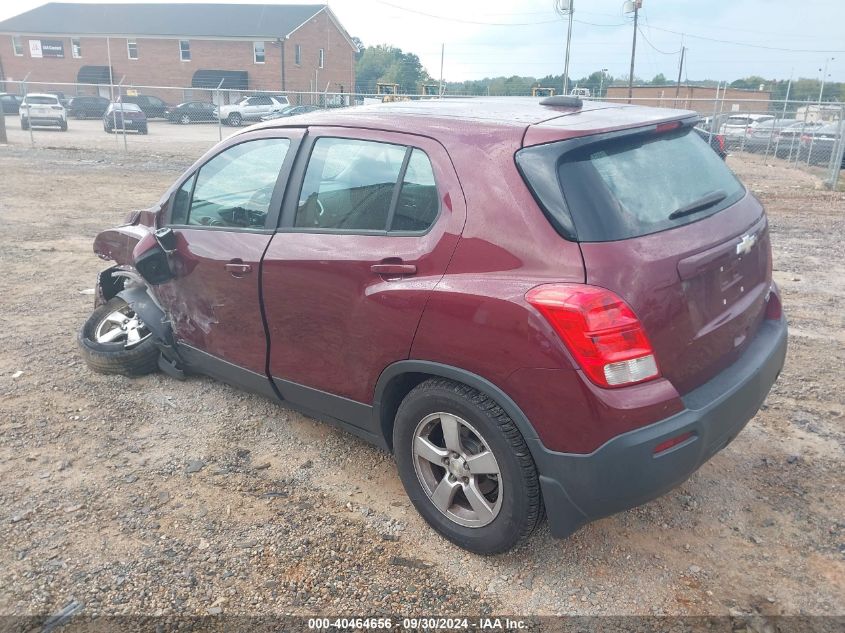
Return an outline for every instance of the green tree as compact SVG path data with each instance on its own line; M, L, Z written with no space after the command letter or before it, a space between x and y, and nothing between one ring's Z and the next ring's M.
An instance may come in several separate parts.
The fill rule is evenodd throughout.
M658 73L660 74L655 75L651 82L652 85L665 85L671 83L667 79L663 73Z
M400 93L411 94L416 94L423 83L431 81L430 77L421 63L417 55L410 53L404 53L401 49L386 45L380 45L364 48L356 64L356 91L361 92L372 93L376 91L376 84L380 82L399 84Z

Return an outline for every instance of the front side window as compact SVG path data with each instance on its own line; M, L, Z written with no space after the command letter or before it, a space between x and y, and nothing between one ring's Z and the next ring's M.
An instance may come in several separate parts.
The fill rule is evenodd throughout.
M180 52L180 61L190 61L191 59L190 42L187 40L179 40Z
M290 140L273 138L249 141L231 147L214 157L202 166L196 176L196 184L189 185L187 181L174 196L170 223L198 226L241 228L264 228L273 192L290 145ZM193 190L189 204L184 203L188 188L192 186Z
M321 70L322 69L324 68L325 57L325 53L323 48L319 49L318 66Z
M15 56L24 56L24 50L21 37L19 36L13 36L12 39L13 48L13 52Z
M265 63L265 42L261 41L256 41L258 42L254 42L254 63L259 64Z
M81 47L81 42L80 38L71 38L71 50L73 58L82 58Z
M306 170L294 224L303 228L354 231L382 231L386 229L394 190L404 162L407 148L401 145L341 138L321 138L316 141Z
M134 40L127 40L127 49L128 59L134 60L138 60L138 48L137 41L133 39Z

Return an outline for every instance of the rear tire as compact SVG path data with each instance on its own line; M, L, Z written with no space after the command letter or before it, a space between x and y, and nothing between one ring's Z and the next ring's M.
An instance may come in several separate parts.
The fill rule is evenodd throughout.
M493 399L466 385L442 378L432 378L415 387L402 402L396 416L393 434L394 452L400 476L409 498L426 521L446 538L458 546L478 554L489 555L508 551L531 534L544 515L537 471L525 441L512 419Z
M179 123L183 125L187 125L191 123L191 120L189 115L185 114L179 118Z
M68 125L66 121L62 121L59 126L61 131L67 131L68 129Z
M99 373L133 376L145 375L157 371L160 352L152 335L123 299L115 297L94 311L80 330L77 338L85 362L93 370ZM131 329L139 336L137 341L132 341Z
M27 119L21 119L21 129L24 130L28 130L29 128L29 123Z

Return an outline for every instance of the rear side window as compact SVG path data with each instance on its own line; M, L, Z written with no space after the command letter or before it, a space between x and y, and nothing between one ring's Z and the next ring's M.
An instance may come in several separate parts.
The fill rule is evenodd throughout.
M737 202L746 194L743 186L706 142L688 129L660 134L639 134L582 145L568 152L558 149L557 156L549 151L556 145L566 146L567 142L522 151L536 153L533 161L517 159L523 174L552 221L556 221L555 215L567 215L558 224L568 226L573 235L563 235L585 242L615 241L646 235L688 224L718 212ZM562 196L561 204L555 205L550 181L554 177L548 169L537 174L538 156L545 152L545 162L556 160L557 185Z
M438 213L438 200L431 163L423 151L400 145L362 140L326 137L316 140L306 171L294 224L295 227L341 231L424 231L430 227Z
M397 205L390 226L390 231L424 231L432 225L439 211L439 201L432 166L426 154L418 149L413 149L407 167Z

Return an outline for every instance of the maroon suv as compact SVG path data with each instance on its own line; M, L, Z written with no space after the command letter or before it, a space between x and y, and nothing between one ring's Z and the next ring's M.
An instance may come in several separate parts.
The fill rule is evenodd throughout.
M315 113L253 126L219 143L180 177L154 208L132 213L123 225L96 237L94 252L118 264L99 275L98 306L78 337L88 362L95 370L139 374L161 369L180 378L187 372L207 374L333 423L394 453L401 479L414 506L435 529L462 547L484 554L507 550L532 531L546 512L554 536L567 536L586 522L645 502L675 487L732 440L756 413L783 366L788 335L777 288L772 281L769 233L764 209L692 128L698 119L692 112L556 99L464 99L400 103Z

